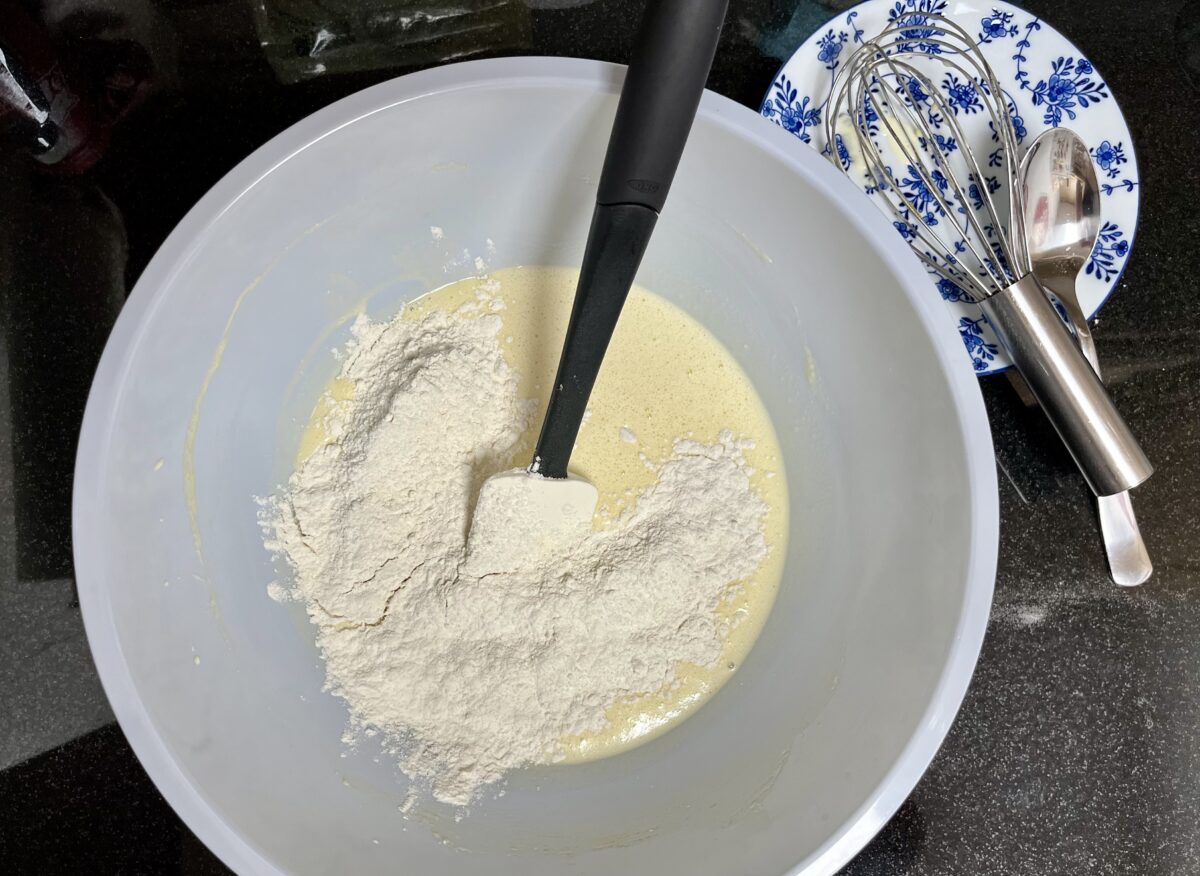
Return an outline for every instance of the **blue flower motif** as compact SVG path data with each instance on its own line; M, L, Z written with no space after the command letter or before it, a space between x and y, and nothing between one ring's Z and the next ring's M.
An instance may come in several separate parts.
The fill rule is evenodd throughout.
M940 133L935 133L933 141L941 155L948 155L957 150L958 146L956 139L954 137L945 135ZM918 136L917 141L919 146L927 152L931 151L929 140L924 136Z
M957 143L954 137L947 137L939 133L934 135L936 143L940 151L944 154L949 154L953 152L957 149Z
M764 105L761 112L766 118L776 119L784 129L794 134L803 142L810 143L812 138L808 130L821 122L820 108L812 105L812 97L806 96L800 100L798 91L784 75L773 84L774 98L772 102Z
M875 111L874 102L870 99L868 95L864 95L863 110L863 121L868 125L870 130L874 131L876 129L873 127L879 120L879 114Z
M979 322L964 317L960 319L960 333L968 350L973 353L978 350L986 346L981 334L977 330L979 326Z
M1044 122L1055 127L1061 125L1064 114L1071 120L1077 119L1077 109L1083 109L1109 96L1103 82L1090 78L1095 69L1086 60L1060 56L1052 65L1050 76L1031 87L1020 77L1021 87L1029 89L1032 93L1032 100L1035 106L1045 106Z
M1018 27L1011 23L1014 16L1013 12L1005 12L993 7L990 15L983 17L980 22L980 32L977 40L979 44L986 44L996 40L1015 36L1018 32Z
M852 161L849 151L841 134L835 134L835 147L837 156L843 170L847 170L852 163Z
M907 168L908 176L901 180L899 185L902 190L903 197L914 210L921 214L922 221L931 226L937 224L937 215L942 215L943 211L936 196L921 173L911 164ZM936 188L942 192L947 190L949 182L941 172L935 169L930 174L930 178Z
M968 196L971 202L973 209L978 210L982 209L983 205L983 197L980 189L977 183L971 182L968 188Z
M1067 101L1076 94L1076 86L1074 81L1058 75L1051 75L1045 90L1045 100L1052 104L1061 104Z
M1003 20L999 15L995 17L984 17L981 21L981 28L985 36L992 39L1003 37L1008 33Z
M953 73L947 73L943 79L942 86L956 115L961 111L966 114L972 114L983 109L977 86L969 80L961 82Z
M1021 116L1017 114L1014 106L1014 110L1011 115L1011 119L1013 124L1016 139L1019 143L1024 140L1028 133L1024 121Z
M840 56L843 44L846 38L846 33L836 33L831 29L818 40L818 60L827 65L827 69L833 69L830 63L835 61Z
M938 280L937 287L942 298L949 302L966 302L971 300L967 295L958 285L943 277Z
M1028 136L1028 130L1015 102L1008 93L1004 91L1003 95L1005 99L1010 120L1017 143L1021 143ZM991 133L992 142L1000 143L1000 136L993 121L989 121L988 126ZM998 157L1001 153L992 153L992 155Z
M911 241L915 236L915 227L909 223L901 221L894 221L893 224L902 237L907 241Z
M1020 143L1025 139L1028 133L1025 123L1019 112L1016 102L1005 91L1004 95L1008 108L1008 112L1017 142Z
M936 41L928 39L934 34L934 29L928 26L928 13L945 15L949 0L897 0L888 14L889 25L902 25L901 37L907 42L898 43L896 47L902 51L914 50L931 55L942 54L942 48Z
M1124 238L1123 231L1114 223L1105 221L1100 229L1097 242L1090 255L1084 272L1107 282L1119 273L1118 260L1123 259L1128 255L1130 247L1129 241Z
M981 327L984 321L982 317L976 320L972 320L966 317L961 317L958 326L959 333L971 358L974 369L978 372L986 371L990 364L995 358L998 348L996 344L986 342L982 336Z
M817 109L809 110L808 105L810 98L806 97L799 105L785 106L780 108L780 122L783 128L791 133L800 134L804 140L804 130L819 121L817 117Z
M919 80L913 77L908 77L904 79L904 89L907 93L914 103L925 103L929 99L928 95L923 89Z
M968 195L974 210L982 210L984 201L984 195L973 173L969 178ZM985 183L988 195L993 194L999 190L1000 182L996 176L985 177ZM985 227L985 230L992 229L990 225Z
M1120 175L1119 167L1127 162L1122 143L1113 144L1106 139L1098 146L1090 150L1092 156L1098 166L1107 173L1108 177L1115 179Z

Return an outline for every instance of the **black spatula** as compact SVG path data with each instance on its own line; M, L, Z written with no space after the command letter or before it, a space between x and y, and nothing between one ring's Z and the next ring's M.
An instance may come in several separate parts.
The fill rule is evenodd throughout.
M598 188L597 198L561 358L533 460L527 473L511 472L489 478L481 488L470 535L468 560L494 572L515 563L538 541L560 539L565 531L589 528L597 499L595 487L576 477L568 478L568 465L588 400L619 317L677 169L713 59L728 0L649 0L619 101Z

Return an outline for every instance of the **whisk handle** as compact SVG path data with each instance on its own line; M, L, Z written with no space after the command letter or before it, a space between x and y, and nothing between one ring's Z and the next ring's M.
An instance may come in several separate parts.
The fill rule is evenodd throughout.
M691 127L715 53L729 0L648 0L615 118L597 194L597 204L639 204L661 213Z
M981 302L984 313L1075 460L1090 488L1099 496L1113 495L1133 488L1153 474L1153 468L1101 383L1034 277L1030 275Z

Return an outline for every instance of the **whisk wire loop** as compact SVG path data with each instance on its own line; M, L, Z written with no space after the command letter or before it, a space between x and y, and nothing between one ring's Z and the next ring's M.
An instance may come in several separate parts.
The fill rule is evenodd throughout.
M924 263L977 302L1021 280L1030 271L1018 186L1017 139L1010 115L1008 98L971 37L956 23L933 12L904 14L850 57L835 81L825 121L826 141L844 167L853 160L838 123L847 120L853 147L865 166L870 190L887 204L897 224ZM985 111L999 147L989 156L989 165L1001 167L1000 178L987 176L958 119L959 109L930 78L912 62L918 58L942 65L948 73L944 81L968 112ZM1007 188L1008 210L1001 210L996 195Z

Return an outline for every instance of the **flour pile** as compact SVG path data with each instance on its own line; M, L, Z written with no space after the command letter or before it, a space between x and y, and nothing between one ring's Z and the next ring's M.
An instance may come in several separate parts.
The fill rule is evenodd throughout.
M498 316L433 313L418 320L357 321L340 376L354 383L353 399L333 404L324 424L328 440L301 465L280 495L264 501L261 517L267 547L287 560L293 572L293 598L304 599L326 661L328 687L348 702L355 727L381 732L407 773L445 803L466 804L511 768L559 760L562 737L605 729L607 707L635 695L669 689L679 660L708 667L718 659L727 628L716 611L733 586L753 573L768 553L762 523L768 507L751 488L742 443L726 432L711 446L680 439L636 504L605 529L567 532L561 542L493 569L477 556L466 562L466 538L474 498L485 478L514 465L514 444L540 412L535 402L518 398L517 376L501 354Z

